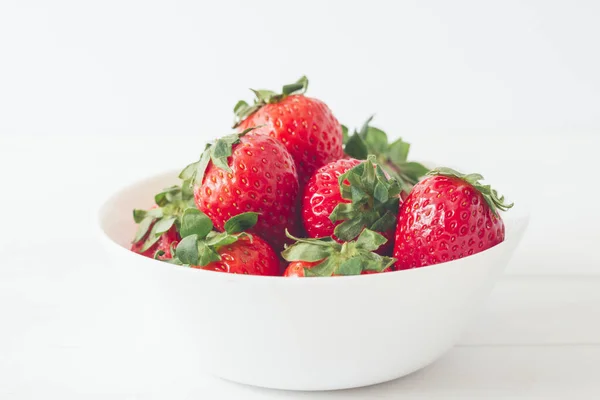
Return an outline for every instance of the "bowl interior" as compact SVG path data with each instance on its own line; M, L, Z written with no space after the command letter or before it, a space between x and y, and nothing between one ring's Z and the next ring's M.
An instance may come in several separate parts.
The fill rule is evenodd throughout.
M132 238L135 234L136 228L132 215L132 210L136 208L149 209L154 203L154 195L164 188L180 183L178 176L179 170L172 170L143 179L120 189L107 200L99 210L99 227L102 235L118 246L128 249ZM522 199L519 199L519 203L513 208L502 216L506 226L506 240L496 247L510 247L512 251L519 243L527 227L529 220L529 209ZM460 262L462 260L456 260L436 265ZM479 253L469 257L476 257L483 253Z

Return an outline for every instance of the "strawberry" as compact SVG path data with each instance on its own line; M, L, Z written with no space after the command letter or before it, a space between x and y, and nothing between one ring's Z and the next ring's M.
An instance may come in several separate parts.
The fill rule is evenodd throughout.
M242 130L255 126L261 126L256 129L257 133L272 136L284 144L295 161L301 186L307 181L316 169L332 161L342 158L343 154L341 125L326 104L317 99L304 96L308 83L307 77L303 77L295 83L283 86L280 94L265 90L253 90L256 96L253 106L243 101L238 102L234 109L236 120L234 126Z
M405 269L421 267L462 258L488 249L504 241L505 231L504 223L498 212L508 210L514 204L504 204L504 197L498 197L498 193L488 185L483 185L478 181L484 178L478 174L465 175L449 168L439 168L430 172L426 178L416 185L400 208L395 242L394 255L397 259L396 265L397 269Z
M179 186L173 186L163 190L154 197L155 204L149 211L136 209L133 212L134 221L139 225L131 246L131 250L147 257L168 258L172 256L171 248L176 245L178 240L180 240L179 229L183 213L187 208L195 207L192 192Z
M295 261L296 262L291 262L285 270L283 274L284 277L305 277L305 270L313 267L319 264L319 261L315 262ZM378 271L372 270L363 270L360 275L365 275L369 274L378 273ZM388 267L380 272L388 272L392 271L392 267Z
M370 155L374 155L377 163L391 176L397 179L402 184L403 192L407 195L415 184L428 172L428 168L419 163L407 161L410 148L410 144L399 138L393 142L389 143L387 134L382 130L369 125L373 118L371 116L363 125L359 131L354 130L353 134L349 136L347 127L342 126L345 146L344 147L345 154L357 159L364 160Z
M280 273L280 262L278 256L268 243L256 235L249 234L243 231L251 228L257 222L258 214L251 212L239 214L229 219L224 226L225 232L219 233L214 231L212 222L207 215L196 209L189 209L183 214L181 233L183 238L176 247L175 252L176 257L171 263L188 266L195 268L227 273L274 276Z
M392 248L396 218L398 210L400 186L396 179L388 179L382 168L373 164L374 157L370 157L367 161L362 162L355 159L341 159L330 163L317 170L305 187L302 208L302 218L305 229L309 237L317 238L329 236L334 236L335 240L346 241L352 240L358 236L365 227L385 235L387 240L386 245L379 249L380 254L390 253Z
M283 276L286 277L305 277L305 272L304 274L305 269L309 269L319 264L319 261L313 262L299 261L295 261L290 263L284 271Z
M388 241L385 237L368 229L363 229L359 236L356 240L340 244L331 237L303 239L293 237L287 233L288 237L297 240L295 244L286 247L282 254L283 258L290 263L283 276L292 277L355 275L389 271L396 260L394 258L382 256L373 252Z
M193 185L195 201L198 208L210 217L217 230L223 231L226 220L244 212L258 212L262 216L253 230L260 233L275 249L281 250L286 239L284 233L286 228L293 232L297 232L299 224L295 209L296 200L298 193L298 180L293 159L283 145L275 139L265 135L247 134L252 128L239 133L225 136L208 145L198 161L187 166L179 175L186 185Z
M150 258L165 259L172 258L172 250L177 244L180 239L180 236L173 225L172 227L158 236L158 240L149 247L145 249L144 245L150 236L147 233L139 242L135 242L131 244L130 250L134 252Z

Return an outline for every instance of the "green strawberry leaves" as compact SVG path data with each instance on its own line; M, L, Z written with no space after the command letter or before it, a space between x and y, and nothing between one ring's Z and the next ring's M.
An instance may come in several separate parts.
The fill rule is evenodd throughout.
M341 262L338 268L337 273L340 275L359 275L362 271L362 263L360 257L354 257Z
M257 223L259 214L255 212L246 212L232 217L224 223L224 227L225 231L231 234L239 233L251 228Z
M294 244L287 246L281 254L286 261L291 261L321 262L313 267L304 269L305 276L359 275L364 271L370 271L381 272L395 263L396 259L379 255L373 252L388 241L384 236L368 229L363 229L358 238L354 241L345 242L341 244L329 237L321 238L297 238L286 232L287 237L296 241Z
M203 179L205 171L211 159L211 144L207 144L205 148L198 161L197 161L186 166L179 174L179 178L183 180L182 186L187 193L193 193L193 188L195 183L201 183Z
M445 167L439 167L428 172L427 176L444 176L458 178L468 183L481 193L484 199L495 216L499 216L498 210L503 211L507 211L514 206L514 203L505 203L505 196L498 196L498 192L489 185L482 185L479 181L484 179L484 177L478 173L468 174L464 174L453 169Z
M267 104L276 103L282 100L286 97L293 94L304 94L308 87L308 80L306 76L302 76L299 80L291 84L284 85L281 90L281 93L277 93L269 90L257 90L251 89L255 96L256 97L253 104L251 105L242 100L238 101L234 107L234 115L235 115L233 128L236 128L242 121L265 105Z
M242 137L238 134L232 134L220 138L216 140L213 146L211 146L211 159L214 164L218 167L228 172L232 172L231 168L227 165L227 158L232 155L232 145L239 143L239 138Z
M153 223L158 219L163 217L162 209L156 208L148 211L144 210L134 209L133 213L134 221L138 224L138 228L134 238L133 243L139 242L147 233Z
M301 78L294 83L285 85L282 88L282 95L287 96L298 92L302 94L306 93L308 86L308 80L306 76L302 76ZM276 100L279 101L280 99Z
M173 203L177 201L177 197L181 191L181 186L174 185L165 189L159 193L155 195L154 199L156 204L160 207L164 207L170 203Z
M184 181L182 186L186 192L192 192L193 185L202 183L206 169L211 161L217 167L227 172L231 173L232 171L228 164L228 158L232 155L233 147L240 142L240 138L257 127L251 127L239 133L235 133L221 137L213 143L208 143L205 148L198 161L188 164L180 173L178 177Z
M198 263L199 256L199 252L197 244L198 239L198 235L194 234L182 239L178 244L176 248L176 257L181 263L186 264L194 264Z
M152 226L142 247L140 251L144 252L151 248L160 238L163 234L167 232L173 225L176 218L172 217L156 220Z
M205 237L213 228L213 223L207 215L203 213L199 210L194 208L189 208L191 209L186 210L183 216L181 224L180 234L182 238L185 238L192 235L196 235L200 237Z
M348 203L339 203L330 214L330 219L332 223L344 221L334 228L334 235L344 241L354 240L366 228L380 232L385 232L394 228L399 205L399 195L402 189L398 181L394 178L388 179L380 166L375 164L375 157L371 154L367 160L357 165L340 176L338 180L341 197L352 202Z
M374 251L387 242L387 240L384 236L369 229L365 229L361 234L356 241L356 247L368 251Z
M410 192L412 186L418 182L429 170L420 163L407 161L410 148L410 144L399 139L389 144L387 133L369 124L374 117L370 117L363 125L359 131L355 130L353 134L348 136L344 142L345 144L344 150L346 154L354 158L361 160L367 159L368 155L375 155L377 161L389 174L397 179L406 193Z
M366 159L369 153L369 150L366 143L362 137L358 135L355 130L351 137L349 135L344 148L345 153L350 156L357 159L362 160Z
M252 240L252 236L243 231L253 227L256 223L258 218L258 214L253 212L243 213L235 216L228 220L225 225L225 232L217 232L213 230L213 224L209 217L197 209L190 208L185 211L182 217L181 226L181 233L182 239L175 248L173 263L190 266L205 266L213 262L222 260L217 250L222 246L232 244L242 237L248 237Z
M349 139L349 133L348 127L342 124L341 126L342 132L342 142L345 146L346 145Z
M181 230L181 217L186 209L195 207L192 193L184 192L182 187L176 186L171 186L156 194L154 200L158 207L149 210L133 209L133 219L138 224L138 228L134 237L133 244L145 240L140 251L144 252L151 248L160 238L161 236L175 226L177 230Z
M314 262L322 260L327 257L332 253L332 249L337 249L342 247L335 240L329 237L315 239L309 238L296 238L289 234L286 229L286 236L296 241L295 245L287 246L282 253L283 258L288 261L301 261Z

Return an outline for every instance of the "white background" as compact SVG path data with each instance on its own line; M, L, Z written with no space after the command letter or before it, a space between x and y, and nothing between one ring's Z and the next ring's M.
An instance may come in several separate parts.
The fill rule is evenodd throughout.
M600 146L600 3L595 1L402 1L305 1L301 2L265 1L97 1L1 1L0 6L0 177L4 180L0 205L4 212L0 232L0 398L41 398L50 394L127 398L159 398L161 393L216 398L229 394L259 398L279 398L278 392L248 390L205 378L193 379L193 361L182 368L167 367L158 336L131 346L137 319L124 314L122 300L136 291L120 289L102 270L104 259L90 231L96 206L118 185L169 168L180 167L197 156L204 141L230 131L233 104L240 98L251 99L249 88L276 88L305 74L310 78L309 95L323 99L342 122L354 127L374 113L376 125L413 143L413 157L458 165L480 172L514 201L531 206L532 218L529 232L484 313L455 351L418 376L353 394L358 397L414 395L444 396L567 396L577 392L580 398L599 398L597 366L600 362L600 273L597 150ZM115 330L117 322L128 329Z
M249 87L277 87L306 73L311 80L310 94L324 99L342 120L353 126L375 112L378 121L391 131L414 135L425 131L436 133L452 129L475 129L483 135L487 129L566 130L587 130L600 128L600 56L598 49L600 3L593 1L513 1L491 2L467 1L450 2L440 1L304 1L299 4L274 1L173 1L169 2L147 1L31 1L3 0L0 12L1 96L0 131L9 133L114 134L165 135L178 133L194 135L223 131L231 121L231 108L240 97L250 97Z

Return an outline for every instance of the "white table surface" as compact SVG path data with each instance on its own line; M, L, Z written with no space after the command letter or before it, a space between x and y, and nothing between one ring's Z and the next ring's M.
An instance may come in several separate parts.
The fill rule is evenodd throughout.
M143 315L126 300L135 297L135 288L124 288L106 270L106 259L90 230L100 198L122 183L172 167L177 167L195 156L205 137L188 138L177 154L145 137L82 137L0 136L0 168L5 185L0 205L4 211L0 240L0 399L74 398L113 399L219 399L228 397L255 399L377 399L553 398L600 399L600 260L598 253L600 214L595 203L598 193L597 188L578 189L590 179L594 179L595 154L600 146L599 132L536 135L500 134L505 140L465 133L471 147L457 145L457 137L418 137L414 155L442 161L459 159L499 184L510 188L535 204L531 227L521 247L476 320L468 328L458 346L428 368L404 378L381 385L342 392L310 393L273 391L234 384L203 375L177 343L163 343L160 337L171 329L144 331ZM487 152L473 151L493 143ZM173 137L173 143L183 143L183 138ZM25 196L28 190L35 190L35 196Z

